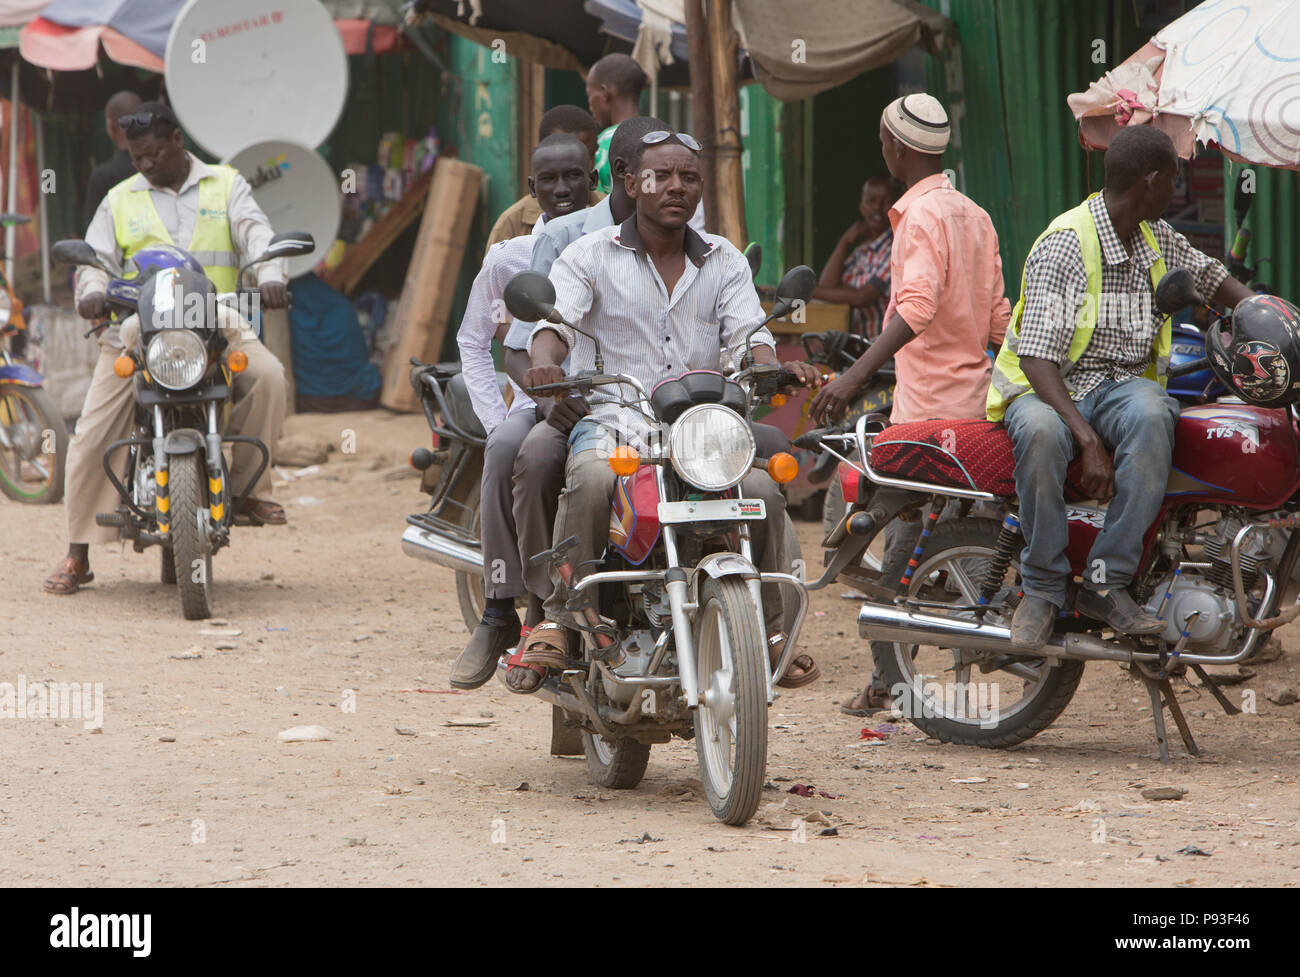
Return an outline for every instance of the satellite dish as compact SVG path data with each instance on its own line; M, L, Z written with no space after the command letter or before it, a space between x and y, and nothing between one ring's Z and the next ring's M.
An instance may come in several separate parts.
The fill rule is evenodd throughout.
M189 0L174 20L165 48L165 84L171 103L186 133L213 156L226 157L253 143L273 139L289 140L315 149L328 137L343 110L348 86L348 66L342 39L327 9L317 0L210 0Z
M235 168L249 183L255 200L267 217L274 231L305 231L313 235L317 248L313 253L284 259L291 277L309 272L322 260L335 238L342 215L342 201L339 181L327 161L312 149L300 144L281 140L269 140L247 146L223 162Z

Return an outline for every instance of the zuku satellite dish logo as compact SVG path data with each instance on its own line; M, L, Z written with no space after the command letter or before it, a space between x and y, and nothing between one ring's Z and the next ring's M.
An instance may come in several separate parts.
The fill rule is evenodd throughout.
M291 165L284 154L282 153L267 160L255 170L249 181L251 189L257 189L267 183L278 179L290 169Z

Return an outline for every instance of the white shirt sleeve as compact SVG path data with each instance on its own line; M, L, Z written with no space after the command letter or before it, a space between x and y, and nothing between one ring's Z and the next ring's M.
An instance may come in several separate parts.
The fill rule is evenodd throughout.
M744 353L746 333L764 319L765 314L753 284L751 269L743 255L728 242L723 241L714 245L724 249L724 253L714 256L715 260L725 259L724 279L716 310L723 344L730 352L733 363L739 364ZM765 326L750 338L751 346L765 345L775 350L775 339Z
M87 229L85 240L95 251L101 263L115 276L121 274L122 256L117 244L112 214L107 195L99 205ZM75 301L79 302L88 295L105 293L109 275L94 266L80 266L76 272L75 285Z
M241 265L263 253L269 244L274 232L266 216L254 199L250 186L242 175L236 174L232 182L227 204L227 211L231 237L238 254ZM283 258L255 265L257 283L284 283L287 279L287 267ZM333 242L317 242L317 255L323 255L322 248L326 248Z
M473 409L488 434L506 418L507 408L497 383L496 372L491 353L491 343L502 318L509 321L500 298L500 288L495 286L501 264L500 255L503 243L498 243L489 250L472 286L457 337L462 371Z

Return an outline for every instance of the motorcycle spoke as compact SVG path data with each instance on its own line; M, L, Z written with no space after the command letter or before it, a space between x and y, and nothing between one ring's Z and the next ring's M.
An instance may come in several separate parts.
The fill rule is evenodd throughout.
M945 562L943 565L948 571L951 579L955 581L966 603L974 604L978 602L979 596L979 586L966 571L958 560L954 559Z

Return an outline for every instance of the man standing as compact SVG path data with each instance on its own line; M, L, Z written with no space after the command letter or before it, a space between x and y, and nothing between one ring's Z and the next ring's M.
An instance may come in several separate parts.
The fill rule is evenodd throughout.
M115 185L98 207L85 236L110 274L137 273L133 256L154 245L180 245L196 259L219 292L235 291L238 266L264 252L274 233L244 179L231 167L206 165L183 148L183 136L173 113L163 103L142 103L134 113L119 119L137 175ZM65 479L69 550L43 586L49 593L70 594L93 579L88 558L90 541L115 539L118 531L95 526L95 513L115 510L119 497L102 468L102 454L111 442L130 436L134 404L132 380L116 376L112 365L122 346L118 326L101 333L101 350L74 437L69 444ZM256 437L273 450L286 409L286 385L282 366L245 324L236 346L248 356L248 367L235 378L229 425L235 432ZM78 313L86 319L101 320L107 312L105 293L108 276L98 268L82 266L77 275L76 298ZM245 504L244 515L257 524L284 524L284 509L268 499L271 479L265 471ZM270 261L258 267L260 299L270 309L287 305L283 261ZM235 445L230 482L242 485L261 458L253 445Z
M587 148L590 158L594 158L596 151L596 123L589 113L574 105L561 105L548 110L539 121L538 144L556 133L574 136ZM489 235L487 249L500 242L532 233L542 212L535 194L531 192L503 211L494 224ZM561 209L561 213L569 213L598 203L603 197L593 186L585 195L586 201L579 206L580 199L571 201Z
M851 305L851 332L873 341L880 335L890 295L890 268L893 238L888 211L899 195L897 182L884 176L873 176L863 184L858 209L860 216L842 235L822 271L812 298Z
M687 226L703 189L694 139L664 131L650 133L630 156L623 184L637 211L619 226L595 230L568 247L552 268L557 310L569 323L601 337L606 371L634 376L648 391L659 381L695 369L717 369L719 346L725 346L739 359L747 331L764 318L745 258L723 237L699 234ZM644 441L648 432L638 413L622 407L607 391L593 392L592 417L578 421L571 434L565 486L556 518L556 539L578 538L570 558L574 566L586 566L604 550L615 478L602 449L611 426L630 442ZM594 346L567 327L541 322L534 327L529 344L532 366L524 378L526 387L559 381L565 375L561 364L571 353L573 371L593 368ZM546 604L547 619L532 630L525 644L517 692L537 689L547 667L563 667L573 617L553 592ZM767 473L755 473L740 484L747 497L764 499L767 518L754 526L754 550L761 569L785 571L784 498ZM764 328L752 336L755 362L776 364L775 343ZM792 665L794 685L814 679L817 665L805 654ZM811 387L821 376L807 363L789 363L784 366ZM780 627L781 601L766 601L769 633Z
M463 374L474 409L487 434L483 465L479 519L484 567L485 610L483 618L451 672L450 683L455 688L475 689L491 679L497 660L519 640L521 629L514 605L526 592L515 526L513 472L522 443L539 419L537 405L511 381L514 397L508 408L500 391L491 352L491 341L504 339L512 319L505 313L502 297L507 281L530 265L535 237L550 219L584 210L595 178L587 148L573 136L557 132L542 140L533 153L529 188L542 212L533 233L496 244L490 249L472 287L457 338ZM541 598L533 597L536 620L541 620Z
M996 232L987 213L953 187L941 170L941 156L951 135L946 113L936 98L914 93L896 100L884 110L880 125L881 151L890 173L908 188L888 212L894 235L891 258L891 296L881 336L849 370L821 390L809 409L814 420L839 417L874 373L893 356L897 375L891 421L900 423L938 418L981 418L991 374L987 347L1002 340L1009 317ZM894 521L886 530L882 577L887 583L898 579L920 532L920 524ZM867 689L842 708L858 716L888 705L878 666ZM892 646L881 646L872 653L892 653Z
M619 124L640 114L640 98L648 82L647 76L636 60L626 54L614 53L602 58L592 65L586 80L586 91L591 113L601 130L598 137L595 163L598 191L609 193L613 184L610 149L614 133Z
M1177 155L1168 135L1153 126L1122 128L1105 153L1105 189L1055 219L1036 242L1026 260L1020 298L996 363L987 401L988 419L1004 420L1013 443L1022 532L1027 542L1020 559L1024 596L1012 619L1012 645L1036 650L1049 640L1060 609L1064 608L1071 564L1065 553L1067 526L1063 489L1066 469L1077 453L1083 458L1082 486L1090 497L1109 502L1103 527L1088 556L1083 583L1075 598L1075 610L1127 634L1157 634L1165 624L1138 606L1127 591L1141 556L1144 536L1161 505L1170 470L1178 403L1164 391L1171 346L1171 321L1154 307L1154 288L1168 267L1185 267L1196 277L1198 291L1223 305L1234 305L1253 293L1161 219L1171 200L1177 175Z
M112 157L92 170L88 181L83 220L83 226L88 226L104 197L111 188L135 174L125 135L116 121L136 111L141 103L141 97L128 89L111 95L105 106L105 130L116 151Z

